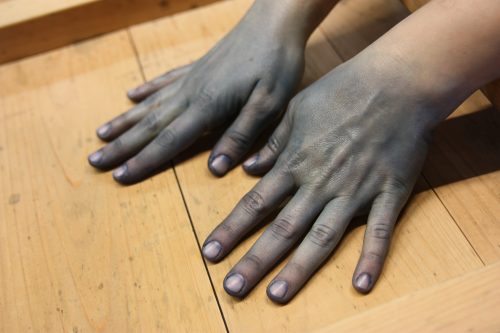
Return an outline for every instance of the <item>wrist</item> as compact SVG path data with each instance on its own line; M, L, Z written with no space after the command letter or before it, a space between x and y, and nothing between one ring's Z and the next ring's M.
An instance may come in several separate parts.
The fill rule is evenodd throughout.
M310 0L306 1L300 0L284 0L280 1L262 0L256 0L249 13L255 20L260 22L261 26L271 33L276 34L285 40L300 43L304 46L312 33L333 7L337 1L331 0Z
M452 94L448 89L442 89L440 84L435 82L434 77L429 77L397 52L393 52L387 49L369 47L343 65L350 69L345 74L353 77L358 83L358 90L360 94L366 94L376 99L381 98L387 101L403 101L407 108L395 108L391 106L393 102L388 102L387 108L393 111L379 110L381 112L397 112L390 117L398 117L401 111L407 119L412 119L419 132L426 133L446 118L466 97Z
M473 92L500 75L500 66L498 66L498 52L500 48L500 38L498 38L500 3L484 0L472 2L465 0L450 1L444 0L435 0L404 20L368 48L373 53L381 56L394 67L394 71L399 71L401 76L407 77L405 84L414 89L415 93L425 99L431 104L436 105L445 112L443 119L450 113Z

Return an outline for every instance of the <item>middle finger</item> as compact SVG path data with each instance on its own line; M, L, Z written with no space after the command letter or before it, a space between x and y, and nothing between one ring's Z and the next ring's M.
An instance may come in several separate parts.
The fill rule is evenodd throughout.
M308 189L301 187L273 222L247 253L228 274L224 281L224 287L227 292L233 296L242 297L246 295L257 283L300 238L305 231L324 206L323 200L318 200L318 196Z

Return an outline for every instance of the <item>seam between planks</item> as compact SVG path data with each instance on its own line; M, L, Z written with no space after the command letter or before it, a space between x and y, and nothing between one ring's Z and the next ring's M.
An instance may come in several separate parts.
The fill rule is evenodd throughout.
M176 170L175 165L172 160L172 162L170 162L183 203L194 237L199 251L200 259L201 259L211 286L212 291L224 325L226 332L230 333L221 305L211 276L205 260L204 260L200 243L189 209ZM143 82L147 81L140 58L139 53L137 48L133 37L129 28L126 29L127 35L134 53L139 70Z
M426 183L435 195L444 208L448 214L460 231L478 258L481 262L483 266L487 266L485 262L473 245L463 230L460 225L456 220L451 212L442 200L437 192L427 179L423 172L422 171L421 175Z

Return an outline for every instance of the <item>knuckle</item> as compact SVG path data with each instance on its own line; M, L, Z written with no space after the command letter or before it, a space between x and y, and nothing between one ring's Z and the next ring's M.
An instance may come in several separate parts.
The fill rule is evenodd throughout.
M251 141L248 135L242 133L237 131L231 130L230 129L227 133L226 137L233 143L236 148L243 149L250 146L251 145Z
M399 196L403 196L406 197L410 195L412 190L408 184L400 179L396 177L395 176L388 184L388 188L387 193L391 193Z
M251 266L251 269L255 270L259 270L263 267L263 263L262 259L258 256L254 254L248 253L242 260L245 265Z
M309 239L315 244L321 247L328 248L334 246L339 236L338 231L331 227L327 225L323 224L317 224L319 225L314 225L309 234Z
M292 261L290 261L287 265L287 270L291 270L291 271L299 276L309 275L307 273L307 271L304 266L296 262Z
M159 134L155 141L155 143L159 146L163 148L169 148L176 144L176 138L175 134L172 130L167 128Z
M117 153L119 153L123 151L124 147L124 145L122 140L119 136L119 138L115 139L110 146L110 151Z
M280 240L291 240L295 239L298 235L298 231L294 225L288 218L279 218L272 223L270 227L271 234L275 239Z
M380 264L384 262L385 258L385 253L383 253L372 251L368 251L365 253L363 253L362 258L367 261L373 262L377 264Z
M369 230L370 237L381 240L390 240L390 239L392 235L392 228L391 226L386 224L379 223L370 227Z
M124 113L120 115L111 121L112 126L116 127L117 126L127 126L133 123L133 114L132 110L129 111Z
M203 87L199 92L197 95L195 103L202 106L205 106L212 103L214 100L215 93L213 89L205 87Z
M307 161L310 160L308 152L301 149L290 154L290 156L286 156L286 160L285 158L284 164L289 171L289 172L293 174L300 173L302 169L303 170L306 170L307 166ZM315 182L318 183L319 181Z
M242 207L249 215L254 216L258 216L263 212L264 208L264 200L262 196L256 191L253 190L249 192L242 198Z
M154 112L152 112L145 117L143 122L143 126L145 130L152 133L156 133L159 129L159 120L157 114Z
M270 151L274 154L275 154L279 153L280 149L280 143L276 136L274 135L272 135L269 139L267 145Z
M235 231L233 227L229 222L230 221L226 220L220 225L220 229L225 233L230 234L234 234L234 230Z
M278 104L273 96L270 92L266 91L262 91L257 94L257 98L252 104L251 110L254 115L265 117L276 114L279 110Z
M158 108L161 102L161 97L162 97L160 92L157 92L147 97L141 104L143 106L149 109L153 109ZM147 84L145 85L147 90L151 90L150 85Z

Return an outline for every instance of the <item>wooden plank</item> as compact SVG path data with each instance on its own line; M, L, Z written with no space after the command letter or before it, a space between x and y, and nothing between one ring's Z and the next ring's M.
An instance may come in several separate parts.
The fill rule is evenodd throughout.
M76 7L89 4L98 1L103 1L101 0L51 0L42 2L29 0L10 0L6 1L0 2L0 25L2 28L13 25L22 23L31 20L38 19L47 15L66 10Z
M124 31L0 67L0 192L0 332L89 332L164 331L221 332L225 329L173 172L169 171L154 179L132 187L121 187L114 182L109 173L101 174L86 164L86 155L101 145L94 133L96 126L131 106L124 94L126 89L141 82L141 76L127 32Z
M481 93L476 93L457 109L447 122L438 128L423 174L474 247L484 262L489 263L500 260L500 143L498 133L500 129L500 115L491 109L491 105ZM340 4L320 27L334 48L347 60L352 57L405 17L406 10L398 0L352 0ZM423 1L409 1L415 5ZM342 36L349 36L348 40Z
M478 91L461 106L443 123L437 128L427 161L424 167L423 174L482 259L487 264L495 262L500 260L500 138L498 134L500 130L500 113L492 108L490 102Z
M401 219L397 228L392 249L382 277L374 292L367 296L358 295L351 287L351 277L360 252L364 227L355 228L346 236L333 257L315 276L297 298L285 307L275 305L265 297L265 287L279 267L266 277L246 299L239 301L225 294L222 285L223 277L255 240L257 235L250 237L225 260L217 265L208 265L229 329L235 332L283 331L300 332L315 329L401 296L411 291L418 290L459 275L482 266L480 261L433 191L427 188L424 181L420 179L416 194ZM150 78L172 68L195 60L210 48L215 41L231 28L249 5L250 1L231 1L130 28L146 77ZM257 180L244 174L240 168L221 179L211 176L206 166L208 150L214 142L202 141L177 161L176 170L199 240L203 241L210 231L226 216L236 203L251 187ZM335 53L321 32L317 32L311 39L308 51L307 81L313 80L340 63L340 59Z
M435 333L442 332L473 332L496 333L500 331L500 318L497 313L500 306L500 263L494 264L441 284L407 296L345 320L337 324L318 330L317 333L333 332L337 333L348 332L384 332L388 333L397 332L417 333L422 332Z
M0 3L0 47L0 64L17 59L64 46L71 43L136 24L212 2L216 0L172 0L168 1L150 0L74 0L70 1L54 0L33 3L29 0L12 0Z

